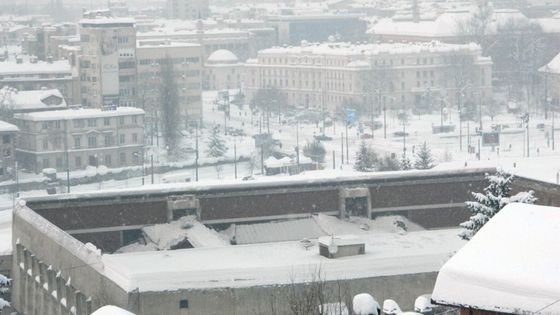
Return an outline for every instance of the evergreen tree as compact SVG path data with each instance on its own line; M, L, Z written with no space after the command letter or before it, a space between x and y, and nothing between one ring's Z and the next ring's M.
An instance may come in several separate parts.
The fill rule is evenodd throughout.
M533 191L521 192L511 197L511 187L514 177L500 170L493 175L486 175L489 185L484 189L484 193L472 193L474 201L466 201L467 208L472 214L469 220L459 225L465 229L459 235L462 239L470 240L482 227L486 223L505 206L511 202L515 202L533 204L536 200Z
M401 170L401 166L398 159L393 155L386 154L383 158L379 159L376 167L378 171L394 171Z
M404 170L408 170L412 169L412 165L410 160L407 156L403 155L400 161L401 169Z
M355 171L366 172L373 171L377 162L377 156L375 152L371 148L371 147L366 144L365 141L361 141L359 149L357 153L356 160L354 167Z
M425 141L424 143L420 148L420 149L415 155L415 160L414 167L417 169L430 169L434 167L434 159L431 152L430 148L427 145Z
M7 295L10 291L11 279L8 278L4 275L0 274L0 296ZM2 311L1 310L7 307L10 307L10 303L4 299L5 298L0 297L0 312Z
M161 84L159 88L161 108L161 122L165 141L171 153L176 151L179 134L180 113L179 106L178 83L177 82L172 57L166 56L161 62Z
M314 162L317 162L322 163L324 160L326 154L326 150L323 145L320 141L315 139L311 142L309 142L304 146L303 151L304 156L311 158Z
M213 128L212 133L209 140L208 147L206 152L208 156L212 157L217 158L224 156L228 149L228 148L224 140L222 139L220 131L218 126L217 126Z

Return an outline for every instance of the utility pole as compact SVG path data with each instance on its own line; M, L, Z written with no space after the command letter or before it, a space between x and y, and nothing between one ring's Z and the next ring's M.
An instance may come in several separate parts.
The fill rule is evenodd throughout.
M336 168L335 154L335 150L332 151L332 155L333 163L332 161L333 169L334 171Z
M344 133L341 133L341 162L342 164L340 165L344 164Z
M551 112L552 116L552 129L551 133L552 143L552 149L554 152L555 148L555 112L553 111Z
M300 167L299 148L299 120L296 116L296 157L297 171L298 175L300 171Z
M151 162L151 184L154 184L154 169L153 154L150 156Z
M384 139L388 138L387 137L387 121L386 108L384 105L383 109L384 115L384 121L383 126L384 124Z
M459 137L460 151L462 151L462 120L461 101L461 96L462 90L460 90L457 95L458 104L459 120Z
M348 122L346 119L346 161L348 165L349 163L349 152L348 135Z
M195 125L195 181L198 181L199 179L199 171L198 166L199 154L198 127L198 120Z
M234 169L235 179L237 179L237 159L236 142L234 137Z

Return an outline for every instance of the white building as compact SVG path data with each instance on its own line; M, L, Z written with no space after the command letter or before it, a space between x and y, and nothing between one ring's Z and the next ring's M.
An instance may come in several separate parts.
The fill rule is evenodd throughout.
M545 95L547 99L552 105L557 106L560 104L560 52L556 57L552 59L549 63L540 68L539 71L543 79L542 81L544 85Z
M481 56L480 46L474 44L460 45L435 42L367 44L331 43L309 44L303 42L301 46L289 47L277 47L261 50L256 59L247 60L245 84L249 100L259 88L274 87L284 91L290 105L333 110L342 108L347 102L364 103L375 103L378 108L382 106L395 109L425 108L427 109L440 108L440 102L454 104L459 100L458 95L464 96L462 102L489 99L492 95L492 60ZM379 81L374 91L371 89L373 74ZM461 86L454 76L460 72L463 76Z

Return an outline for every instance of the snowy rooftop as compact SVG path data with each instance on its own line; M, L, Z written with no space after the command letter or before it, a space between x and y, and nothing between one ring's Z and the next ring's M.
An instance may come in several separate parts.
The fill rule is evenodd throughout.
M556 74L560 74L560 53L554 57L549 63L539 69L540 73L541 72ZM560 23L560 18L559 21Z
M89 19L81 19L79 22L80 25L104 25L123 24L134 24L135 20L132 18L118 17L120 18L112 17L97 17L99 18Z
M354 56L363 56L385 54L411 54L425 52L437 53L463 51L479 51L480 47L476 44L450 44L435 41L431 42L399 43L363 44L339 43L323 43L305 44L301 46L289 47L274 47L258 51L259 56L271 54L278 55L298 55L302 54L313 55L331 55Z
M0 132L15 132L19 130L17 126L14 125L4 121L0 121Z
M464 9L462 10L450 10L442 14L433 20L423 20L416 22L409 20L397 20L390 18L381 19L378 23L373 26L368 32L373 34L384 35L422 36L431 37L454 37L461 33L462 25L468 22L473 17L473 10ZM490 33L495 32L497 27L505 25L511 21L529 22L528 18L520 12L516 10L500 9L502 10L494 10L489 27Z
M235 64L239 62L238 58L235 54L228 50L224 49L220 49L215 51L208 57L208 58L206 62L210 64Z
M28 62L17 63L16 61L8 61L0 62L0 75L11 75L34 74L62 74L70 76L72 72L71 70L71 66L68 61L64 60L58 60L51 63L42 61L37 61L36 63Z
M130 115L140 115L145 113L141 108L128 107L119 107L114 110L106 110L87 108L72 109L51 111L38 112L13 115L15 118L19 119L35 121L65 120L78 119L95 118L110 117Z
M32 90L26 91L20 91L7 87L5 87L0 90L0 99L4 99L4 104L11 107L16 110L24 110L62 108L68 107L61 92L57 89ZM59 98L60 104L50 104L48 100L53 97Z
M454 256L443 266L439 273L432 297L434 301L444 304L470 307L491 311L520 314L560 314L560 303L556 303L560 295L560 275L557 254L560 250L558 235L560 231L560 208L520 204L510 204L503 209L493 218Z
M287 242L232 246L224 247L187 249L181 250L103 255L104 273L124 289L129 291L137 288L141 291L153 291L198 288L246 287L260 285L285 284L290 283L294 277L296 281L307 281L319 265L327 280L358 278L437 271L453 251L459 249L464 243L457 235L459 229L411 232L404 235L393 233L375 233L363 238L366 244L365 255L331 259L320 256L315 240L311 248L307 248L299 242Z
M98 309L90 315L134 315L134 314L119 307L111 305L107 305Z
M175 183L147 185L139 187L64 194L52 195L47 195L24 198L30 202L35 202L53 200L69 200L83 198L107 198L125 195L166 194L177 192L192 191L243 189L274 187L288 185L305 185L348 182L367 180L380 180L384 181L446 176L454 176L476 174L495 171L493 168L474 168L462 169L458 167L444 170L413 170L403 171L366 173L343 170L307 171L293 176L267 176L258 178L254 180L245 181L232 179L226 180L210 180L198 182Z
M138 49L147 48L152 48L173 47L198 47L201 45L200 44L184 42L175 41L167 40L140 40L138 41L137 42L137 47Z

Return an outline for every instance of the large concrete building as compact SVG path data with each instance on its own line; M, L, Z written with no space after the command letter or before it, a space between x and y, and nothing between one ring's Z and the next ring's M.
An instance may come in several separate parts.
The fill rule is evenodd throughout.
M19 114L14 115L15 123L20 128L16 156L22 168L35 172L39 172L46 168L54 168L59 171L84 169L87 165L96 167L103 165L110 167L118 167L134 165L141 165L143 156L144 136L144 113L142 109L127 107L120 107L114 110L88 109L75 109Z
M290 105L331 110L341 109L347 103L374 103L379 110L383 105L390 109L440 109L442 102L453 105L460 101L477 101L492 98L492 60L481 56L480 48L476 44L460 45L435 42L425 43L400 43L366 44L333 43L309 44L304 42L301 46L289 47L276 47L260 51L257 58L247 60L245 85L249 100L259 88L274 87L284 91Z
M205 19L210 16L209 1L207 0L167 0L167 14L169 18L185 20L190 20Z
M100 17L98 18L80 20L80 38L81 48L79 60L79 66L81 89L81 102L83 106L96 108L122 106L135 106L137 94L136 85L136 32L133 19L123 18Z
M332 14L324 13L320 14L276 15L267 17L267 24L275 29L279 45L299 45L302 40L322 42L327 40L331 37L341 41L349 41L353 42L361 40L365 40L365 34L367 27L366 21L362 20L363 15L359 14L337 13Z
M202 117L201 84L202 78L202 65L201 57L202 53L200 45L191 43L166 40L139 40L136 55L137 62L138 84L138 97L137 106L143 108L150 114L156 110L160 110L161 98L158 97L159 86L161 86L162 75L161 70L165 62L171 61L173 65L174 76L177 83L180 112L184 122L189 122L200 121Z

